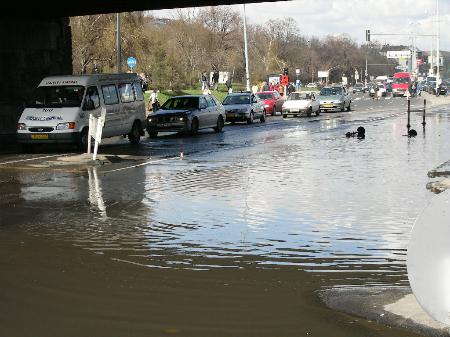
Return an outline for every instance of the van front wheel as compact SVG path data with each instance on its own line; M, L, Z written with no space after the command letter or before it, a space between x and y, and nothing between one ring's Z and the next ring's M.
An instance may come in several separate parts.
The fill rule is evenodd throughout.
M84 128L80 134L77 146L80 151L87 151L88 141L88 128Z
M135 122L133 125L131 132L128 134L128 138L131 144L136 145L139 143L141 135L141 129L140 124L139 122Z

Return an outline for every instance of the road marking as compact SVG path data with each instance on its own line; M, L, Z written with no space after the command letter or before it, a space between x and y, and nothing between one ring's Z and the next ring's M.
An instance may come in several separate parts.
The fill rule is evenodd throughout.
M149 165L151 165L151 164L165 161L170 160L177 158L180 158L177 156L172 156L174 157L169 157L155 160L149 161L143 163L130 166L128 166L112 170L104 171L101 173L108 173L121 171L133 168Z
M36 160L49 158L54 157L58 157L70 155L72 154L59 154L57 155L52 155L40 157L31 158L19 160L12 161L0 163L0 165L6 165L10 164L23 162Z

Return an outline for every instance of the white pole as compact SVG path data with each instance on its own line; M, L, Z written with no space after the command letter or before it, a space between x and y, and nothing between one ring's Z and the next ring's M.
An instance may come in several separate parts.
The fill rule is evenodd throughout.
M439 8L439 0L436 0L436 5L437 25L437 43L436 47L437 51L437 59L436 63L437 65L436 84L436 90L438 90L438 87L440 83L440 27Z
M434 20L432 20L431 23L432 30L431 45L430 56L431 54L431 62L430 67L429 74L431 77L434 73L434 37L435 33Z
M250 84L249 69L248 54L247 39L246 20L245 4L243 5L244 13L244 42L245 54L246 72L246 87L247 91L250 91Z

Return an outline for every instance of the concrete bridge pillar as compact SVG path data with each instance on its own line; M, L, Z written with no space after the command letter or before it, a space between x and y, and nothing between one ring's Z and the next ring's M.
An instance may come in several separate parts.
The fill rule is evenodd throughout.
M17 121L23 109L24 103L30 96L34 89L43 77L51 75L72 74L72 57L71 34L68 18L20 18L15 17L0 19L0 145L15 141L15 130Z

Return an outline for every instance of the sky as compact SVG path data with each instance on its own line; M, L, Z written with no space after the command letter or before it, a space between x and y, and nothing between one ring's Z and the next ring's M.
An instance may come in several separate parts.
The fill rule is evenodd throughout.
M370 28L373 40L377 40L382 43L411 45L411 39L407 36L374 36L378 33L425 34L432 34L433 24L437 28L435 15L436 9L436 0L296 0L273 2L246 4L247 22L261 24L270 19L292 17L297 23L301 35L321 37L329 35L339 35L343 33L347 34L357 42L362 44L365 40L365 30ZM440 49L450 51L450 0L439 0L440 16ZM430 50L432 41L431 37L417 37L417 47L422 50ZM175 16L177 10L163 10L159 11L148 11L155 16L171 18ZM242 12L243 5L231 5L236 10Z

